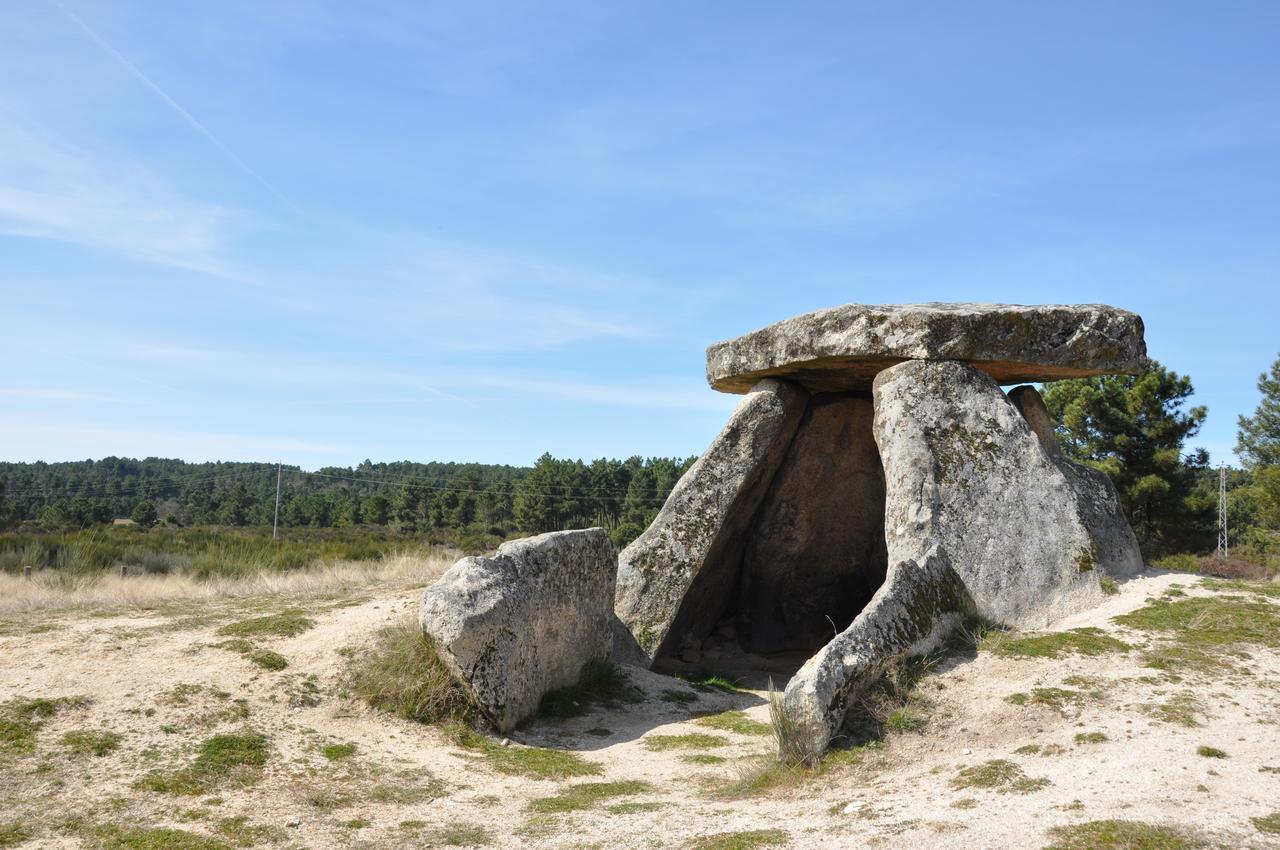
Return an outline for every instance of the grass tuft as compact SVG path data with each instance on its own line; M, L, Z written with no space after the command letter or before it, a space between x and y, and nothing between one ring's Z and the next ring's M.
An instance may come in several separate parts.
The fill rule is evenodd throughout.
M261 768L266 763L269 753L268 738L254 731L239 735L218 735L204 741L191 765L177 771L155 771L138 780L133 786L142 790L178 795L196 795L203 794L223 783L233 780L240 784L251 784L260 778Z
M1075 744L1097 744L1105 742L1109 739L1104 732L1090 732L1088 733L1079 733L1074 736Z
M787 834L782 829L766 829L736 832L725 832L699 837L688 844L689 850L755 850L755 848L779 846L789 843Z
M543 779L561 779L578 776L598 775L604 771L599 763L588 761L573 753L534 747L525 747L514 745L505 747L473 729L461 724L451 724L445 728L445 732L456 745L479 754L493 769L503 773Z
M228 624L220 628L217 633L224 636L241 637L268 636L293 637L306 631L315 625L315 621L307 617L302 609L293 608L282 611L278 614L264 616Z
M73 755L79 756L92 755L96 757L102 757L118 749L122 736L117 733L106 730L83 729L70 731L63 735L62 742Z
M724 746L730 743L729 739L716 735L695 732L678 735L648 735L643 740L646 748L652 751L665 751L679 749L706 749Z
M578 682L571 686L546 693L542 698L539 707L539 714L546 717L567 718L583 715L595 705L602 705L609 708L615 707L621 702L634 704L644 701L643 692L631 684L629 677L619 666L608 661L594 660L584 665Z
M357 752L357 746L355 743L343 743L327 745L322 749L323 756L330 761L338 761L350 758Z
M34 833L22 821L0 822L0 848L12 847L28 841L34 837Z
M84 707L89 701L85 696L52 698L31 698L19 697L0 704L0 756L31 753L34 749L37 734L44 721L65 709Z
M1280 834L1280 811L1276 811L1268 815L1251 818L1252 824L1260 831L1273 834Z
M406 619L377 631L372 647L351 655L347 672L348 685L351 691L374 707L401 717L423 723L474 719L478 713L467 690L453 678L430 640L413 619Z
M626 781L581 783L571 786L556 796L534 799L529 805L529 810L540 813L559 813L575 811L591 808L604 800L650 792L653 788L646 782L635 780Z
M447 825L431 833L431 846L435 845L455 847L475 847L487 845L493 843L493 836L484 827L459 821Z
M750 718L742 710L732 710L713 714L705 715L694 721L700 725L720 730L746 735L766 735L770 733L771 729L770 725Z
M288 665L287 659L282 655L273 651L264 649L257 649L249 652L245 655L250 661L258 666L268 670L276 671L285 669Z
M1218 748L1210 746L1202 745L1195 750L1199 756L1208 758L1223 759L1227 758L1228 754L1224 751Z
M1065 713L1065 709L1068 705L1077 706L1083 704L1085 697L1084 693L1072 690L1054 687L1033 688L1030 694L1020 692L1009 695L1004 699L1012 704L1021 706L1029 704L1043 705L1061 713Z
M1041 778L1035 779L1027 777L1018 765L1007 760L999 759L962 769L951 782L951 786L956 789L977 788L994 789L1001 793L1030 793L1050 784L1049 780Z
M231 845L212 837L170 828L148 828L144 827L130 828L112 825L91 826L87 831L94 840L93 844L100 850L231 850Z
M1098 820L1074 825L1053 827L1048 832L1054 842L1044 850L1193 850L1207 846L1205 842L1178 828L1126 820Z
M1095 656L1115 652L1127 652L1133 647L1094 627L1086 627L1065 631L1023 636L1013 636L1006 632L992 631L984 635L979 645L979 651L988 651L1002 657L1057 658L1066 653L1072 653L1087 656Z

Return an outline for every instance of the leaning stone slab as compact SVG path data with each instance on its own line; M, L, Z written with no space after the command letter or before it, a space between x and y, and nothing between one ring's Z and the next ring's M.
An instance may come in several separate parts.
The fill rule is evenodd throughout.
M748 538L749 526L783 458L807 406L808 393L784 381L764 380L748 393L712 444L677 483L653 523L619 555L615 610L651 662L673 635L675 640L700 624L710 630L716 615L735 590L742 549Z
M499 731L510 731L519 721L535 713L544 693L576 683L586 662L610 657L614 639L613 592L616 573L616 550L603 528L548 533L501 544L494 557L469 557L459 560L434 584L423 592L420 624L453 674L470 688L480 709Z
M715 390L743 394L764 377L785 378L818 393L868 389L878 372L905 360L955 360L969 362L1002 384L1046 381L1103 374L1136 374L1146 366L1142 319L1134 313L1103 305L1052 305L950 304L932 303L915 305L846 305L797 316L729 341L713 344L707 351L707 380Z
M1127 564L1116 564L1113 550L1100 548L1091 532L1091 487L1067 472L1046 451L1028 423L991 378L970 365L954 362L908 361L881 372L874 383L875 433L886 475L886 539L890 563L919 559L935 549L947 558L973 600L977 614L991 622L1015 628L1037 628L1101 602L1100 573L1128 573Z
M852 624L807 661L786 686L783 696L783 712L795 731L792 740L795 751L778 755L815 763L840 732L853 699L881 673L881 664L903 654L922 654L935 648L964 616L970 605L961 582L942 553L932 549L919 560L900 561L889 568L886 582Z
M1136 537L1124 514L1116 487L1106 473L1083 464L1073 462L1065 456L1053 427L1052 419L1039 392L1032 386L1022 386L1009 391L1008 398L1025 418L1046 453L1067 479L1076 495L1081 517L1093 542L1099 567L1106 574L1113 578L1128 578L1140 573L1145 567Z

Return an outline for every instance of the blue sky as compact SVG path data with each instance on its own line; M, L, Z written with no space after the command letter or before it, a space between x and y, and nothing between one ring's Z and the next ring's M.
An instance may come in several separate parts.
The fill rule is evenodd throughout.
M705 345L801 312L848 302L988 301L1116 304L1144 315L1150 354L1192 378L1210 417L1197 443L1228 460L1238 415L1256 406L1255 378L1280 352L1280 3L530 3L150 2L71 0L10 5L0 38L0 460L69 460L110 455L272 460L316 466L402 458L528 463L543 451L569 457L696 454L708 443L737 399L705 387Z

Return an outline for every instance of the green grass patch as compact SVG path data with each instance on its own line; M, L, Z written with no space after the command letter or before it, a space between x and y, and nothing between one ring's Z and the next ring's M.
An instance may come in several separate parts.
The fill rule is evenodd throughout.
M349 658L346 679L351 691L374 707L404 718L424 723L473 719L478 712L465 688L454 679L432 644L415 621L406 620L379 629L369 649L352 653Z
M722 736L703 733L687 733L679 735L650 735L643 738L646 748L652 751L664 751L680 749L706 749L724 746L731 742Z
M34 751L37 735L44 722L62 710L87 706L89 700L82 696L52 698L33 698L19 697L0 704L0 756L27 754Z
M740 687L739 680L726 675L710 673L699 676L676 675L677 678L690 684L695 690L705 693L711 693L717 691L725 693L742 693L746 692Z
M116 825L99 825L84 830L94 839L94 845L101 850L231 850L231 845L219 839L213 837L171 828L124 827Z
M1207 846L1205 842L1178 828L1141 822L1113 819L1094 821L1073 825L1052 827L1048 832L1053 842L1044 850L1193 850Z
M1280 811L1276 811L1268 815L1251 818L1252 824L1260 831L1273 834L1280 834Z
M34 837L34 832L21 821L0 822L0 848L12 847L27 841Z
M652 801L636 802L635 800L611 805L605 808L609 814L622 815L645 813L656 811L664 808L667 804L662 802Z
M217 826L217 832L231 840L238 847L253 847L264 841L275 841L282 837L282 830L273 826L251 824L247 816L235 816L219 819Z
M1098 744L1108 741L1106 734L1101 732L1091 732L1087 733L1077 733L1074 738L1076 744Z
M357 752L357 745L354 743L341 743L337 744L326 745L322 749L322 753L325 758L331 761L338 761L350 758Z
M1191 693L1179 693L1162 703L1141 704L1140 708L1159 721L1187 727L1195 727L1200 725L1200 719L1205 713L1204 705L1197 696Z
M61 741L73 755L102 757L118 749L122 736L112 731L97 729L82 729L70 731L64 734Z
M1007 760L1000 759L990 761L960 770L950 783L952 787L957 789L980 788L996 790L1000 793L1029 793L1040 789L1050 784L1049 780L1041 778L1029 778L1018 765Z
M584 759L573 753L533 747L525 747L513 745L505 747L471 728L458 724L452 724L445 731L456 745L479 755L492 768L503 773L545 779L562 779L579 776L597 775L603 772L602 765Z
M687 763L696 764L721 764L727 761L725 757L707 753L695 753L691 754L680 755L680 760Z
M631 684L629 677L619 666L608 661L593 660L584 665L578 682L571 686L546 693L540 701L539 714L546 717L565 718L581 716L598 704L613 709L620 703L636 704L644 700L643 692Z
M286 658L282 655L273 651L264 649L255 649L245 655L252 663L267 670L276 671L282 670L289 666Z
M454 822L434 831L431 835L433 845L456 847L473 847L484 846L492 843L494 839L490 832L481 826L463 822Z
M1119 586L1115 580L1105 576L1100 579L1100 586L1103 593L1108 596L1119 594Z
M1212 746L1202 745L1196 749L1197 755L1208 758L1223 759L1227 758L1228 754L1221 749Z
M746 735L770 735L770 724L749 718L742 710L732 710L713 714L701 716L695 722L701 725L720 730Z
M1022 706L1030 704L1041 705L1051 708L1060 713L1065 713L1066 706L1078 706L1084 703L1086 695L1078 691L1054 687L1033 688L1030 694L1020 692L1009 695L1004 699L1012 704Z
M1085 627L1066 631L1022 636L1017 636L1001 631L988 631L979 642L979 651L987 651L1002 657L1057 658L1068 653L1090 656L1129 651L1132 647L1095 627Z
M605 800L650 792L653 788L646 782L635 780L624 781L580 783L569 787L558 795L536 799L529 804L529 810L540 813L561 813L588 809Z
M204 741L191 765L176 771L155 771L138 780L134 787L145 790L176 795L199 795L227 782L246 785L258 781L269 754L268 738L264 735L250 732L238 735L218 735Z
M315 621L308 617L302 609L291 608L276 614L259 617L228 624L218 629L219 635L245 638L259 636L293 637L310 629L315 625Z
M1239 597L1189 597L1176 599L1159 599L1144 607L1113 619L1116 623L1137 630L1155 633L1164 639L1151 647L1142 657L1145 665L1174 675L1192 673L1214 676L1241 669L1229 659L1241 657L1243 646L1280 647L1280 608L1265 600Z
M788 843L789 839L786 832L780 829L767 829L736 832L723 832L696 838L687 845L690 850L752 850L756 848L782 846Z

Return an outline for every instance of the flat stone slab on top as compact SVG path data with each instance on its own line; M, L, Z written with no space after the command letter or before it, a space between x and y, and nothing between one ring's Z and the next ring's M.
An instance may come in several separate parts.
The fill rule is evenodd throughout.
M931 303L914 305L845 305L804 314L707 348L707 380L716 391L745 394L763 377L785 378L818 393L869 389L877 373L904 360L962 360L990 375L999 384L1027 383L1106 374L1136 374L1147 364L1142 319L1136 314L1105 305L1024 305Z

